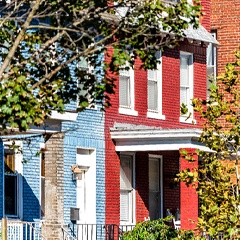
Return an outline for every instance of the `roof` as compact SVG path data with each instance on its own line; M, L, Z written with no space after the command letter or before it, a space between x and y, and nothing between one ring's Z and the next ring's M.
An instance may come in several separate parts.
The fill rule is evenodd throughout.
M191 25L187 28L189 29L184 30L185 38L187 38L189 40L194 40L207 43L211 43L217 45L219 44L217 40L213 37L211 33L210 33L200 24L198 28L196 29L194 29Z

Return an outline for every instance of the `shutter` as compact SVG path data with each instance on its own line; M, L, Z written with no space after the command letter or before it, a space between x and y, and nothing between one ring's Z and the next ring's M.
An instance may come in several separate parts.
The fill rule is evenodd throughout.
M150 110L157 111L158 109L158 85L156 81L154 81L148 80L148 110Z
M130 221L129 210L130 203L129 200L129 196L130 192L129 191L125 191L121 190L120 193L120 221L124 221L128 222Z
M126 107L130 107L130 77L128 76L122 76L121 74L119 81L119 96L120 106Z

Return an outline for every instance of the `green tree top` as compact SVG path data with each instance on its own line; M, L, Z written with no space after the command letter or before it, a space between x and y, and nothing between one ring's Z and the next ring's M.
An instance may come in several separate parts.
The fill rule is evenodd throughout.
M138 56L142 61L142 68L155 68L157 61L154 53L166 46L174 46L183 34L182 30L186 29L190 24L197 28L201 16L199 2L195 1L194 5L188 4L187 0L182 0L178 3L172 3L168 1L152 0L133 1L129 0L120 0L116 3L111 0L34 0L13 0L0 2L0 58L1 62L0 73L0 125L4 127L17 128L22 131L28 129L30 124L39 125L50 116L52 109L64 113L66 104L73 100L79 100L79 110L83 110L94 102L101 103L105 106L110 105L109 94L114 92L114 79L107 78L106 71L118 72L120 67L127 61L134 65L134 61ZM110 62L104 62L102 57L110 46L115 49ZM94 71L90 71L86 68L81 67L78 62L84 59ZM98 74L101 78L95 78Z

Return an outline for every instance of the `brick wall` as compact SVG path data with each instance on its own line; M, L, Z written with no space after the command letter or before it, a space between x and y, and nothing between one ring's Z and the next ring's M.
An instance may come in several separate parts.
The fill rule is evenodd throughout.
M194 53L194 97L206 98L206 48L199 45L191 45L186 41L180 44L180 46L173 49L166 49L163 53L162 65L163 77L163 113L166 117L166 120L148 119L147 116L147 73L143 69L139 69L140 62L136 62L135 67L135 110L138 111L138 116L132 116L120 114L118 112L119 103L118 82L116 80L116 86L115 95L110 96L112 105L105 113L105 123L106 161L105 165L106 171L106 223L119 223L119 211L120 207L119 202L119 190L120 184L119 182L120 174L119 158L116 152L114 143L111 139L110 133L110 129L114 124L116 122L136 124L166 128L192 128L201 127L201 122L198 115L193 116L197 121L197 125L188 124L179 122L180 112L180 72L179 51L186 51ZM138 179L137 180L137 196L136 200L139 207L137 207L137 220L142 220L146 215L148 205L147 202L147 196L143 189L139 188ZM174 209L180 206L175 203L171 203L171 195L172 193L176 195L176 203L179 198L179 189L175 188L176 192L169 189L165 191L166 200L169 196L169 206L165 201L165 206ZM167 169L171 169L175 172L179 167L178 163L179 159L179 154L174 155L166 155L170 160L174 158L174 161L170 161L171 166L165 165L168 162L164 160L164 165ZM141 169L141 165L148 164L143 161L144 157L136 164L140 164L140 166L136 165L137 169Z
M63 148L63 144L64 134L58 133L59 134L54 134L50 137L46 143L45 160L45 190L46 188L45 195L45 221L43 227L43 235L49 240L56 240L61 238L62 234L61 227L64 223L64 179Z
M96 149L96 198L96 219L97 223L101 224L105 223L105 163L104 146L105 148L104 139L104 114L98 110L92 110L88 109L78 114L77 122L64 122L62 128L64 132L66 132L64 140L64 216L65 224L70 223L70 207L76 207L76 183L72 179L72 175L71 166L76 165L76 161L77 147L81 148L85 148Z
M233 51L239 48L240 30L239 32L240 6L240 2L235 0L234 1L222 0L211 0L211 29L216 30L217 34L217 39L220 44L218 47L217 53L218 71L218 75L224 71L224 67L226 63L230 62L235 60Z
M23 221L33 221L40 218L40 176L41 172L40 157L37 153L40 151L40 142L43 142L43 138L38 136L29 138L29 142L23 141L23 159L27 161L23 166Z
M198 196L196 192L196 189L191 186L187 187L185 183L181 182L180 185L180 203L181 223L181 228L184 229L193 229L196 227L196 223L198 218ZM190 169L197 168L198 166L198 157L196 153L196 149L185 149L190 155L191 153L194 160L196 161L192 162L188 162L181 154L180 156L180 170L184 170L188 168ZM181 152L181 148L179 151ZM192 222L192 221L192 220L196 222Z

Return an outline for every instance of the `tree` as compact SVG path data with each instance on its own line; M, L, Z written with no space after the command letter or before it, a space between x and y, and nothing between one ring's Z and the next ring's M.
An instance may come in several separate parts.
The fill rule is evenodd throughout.
M199 152L200 160L198 169L187 169L179 174L180 178L188 184L192 184L196 187L200 203L200 214L197 225L197 229L202 233L208 234L214 239L218 239L219 235L224 235L224 239L240 239L240 198L239 194L240 180L239 172L240 150L240 94L239 90L240 84L240 51L235 51L236 61L226 65L225 69L225 73L221 74L210 86L210 94L208 100L196 99L193 100L194 109L198 112L204 121L203 130L199 141L205 144L209 148L209 152ZM191 157L186 151L185 153L187 160L191 162Z
M12 129L17 128L21 131L28 129L30 124L39 125L50 116L52 110L56 110L62 113L66 110L66 104L78 100L78 110L83 110L94 102L106 106L110 105L109 95L114 92L114 79L107 77L106 72L118 73L120 67L128 61L132 66L137 57L141 59L143 68L156 68L155 52L164 48L176 45L183 32L190 24L197 28L201 14L198 0L192 5L188 4L186 0L182 0L178 3L173 3L157 0L134 1L130 0L119 0L117 4L112 0L33 0L3 0L0 4L0 58L1 62L0 75L0 123L3 129L8 126ZM103 59L109 47L115 49L110 62L106 63ZM82 60L94 70L90 72L87 67L81 67ZM96 75L102 75L98 79Z

